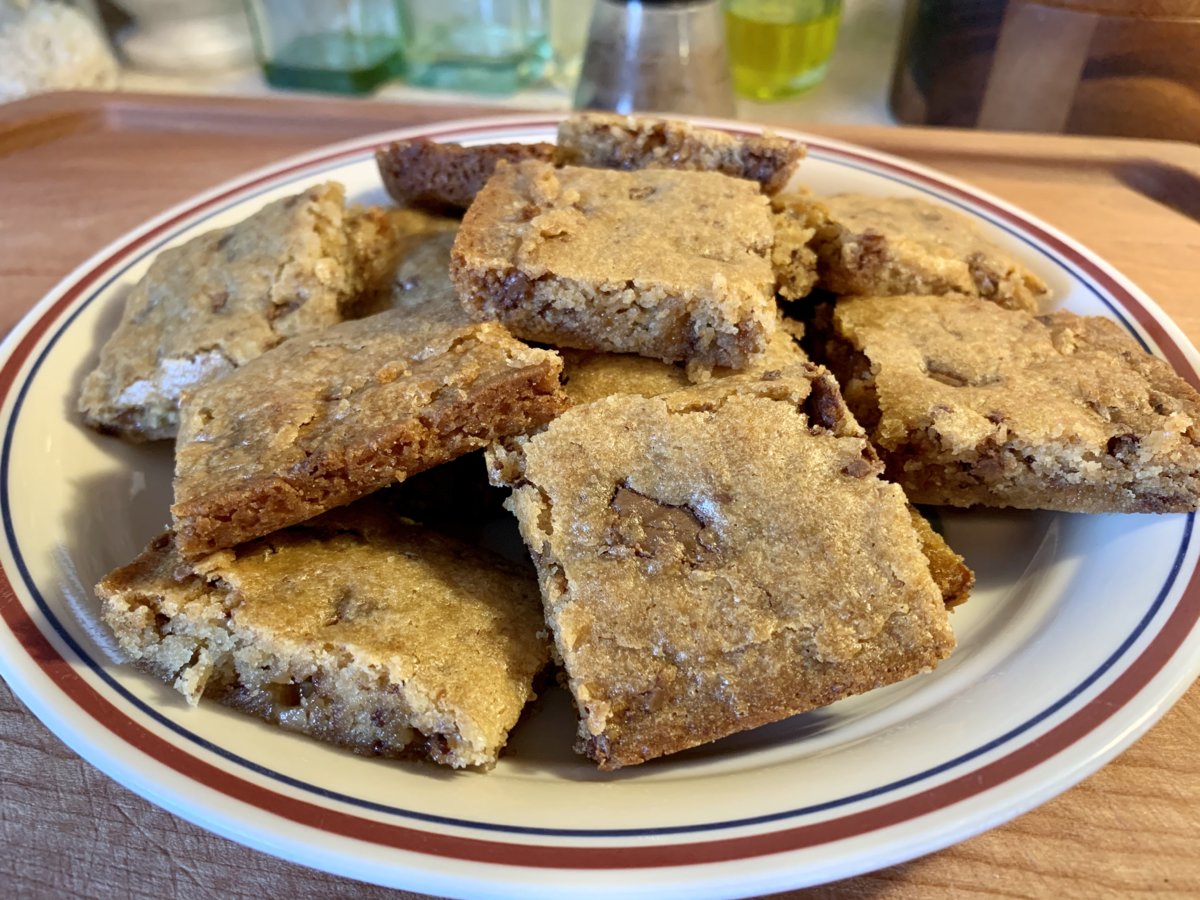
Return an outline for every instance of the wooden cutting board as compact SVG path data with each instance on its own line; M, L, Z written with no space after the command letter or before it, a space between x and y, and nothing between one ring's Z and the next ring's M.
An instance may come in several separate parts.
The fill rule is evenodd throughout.
M0 107L0 331L6 331L50 288L85 258L145 219L233 175L322 144L390 128L495 112L481 108L401 105L342 100L246 100L73 93L46 96ZM1098 773L1032 813L928 857L804 893L808 897L956 898L970 895L1116 897L1151 891L1163 896L1200 895L1200 688L1197 684L1144 738ZM108 779L63 746L0 685L0 883L6 896L416 896L367 886L283 862L216 837L153 806ZM905 156L948 172L1028 210L1093 248L1154 297L1196 344L1200 342L1200 147L1171 143L918 129L838 128L796 122L795 127Z

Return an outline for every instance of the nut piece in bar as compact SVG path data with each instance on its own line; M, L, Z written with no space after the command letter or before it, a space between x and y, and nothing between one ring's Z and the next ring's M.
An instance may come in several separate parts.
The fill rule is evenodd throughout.
M753 184L715 173L661 170L626 172L568 167L557 169L546 163L531 161L512 166L502 163L466 214L452 251L451 275L462 303L478 318L497 318L520 337L566 347L638 354L661 360L743 368L764 350L776 324L773 272L770 261L773 233L767 201Z
M835 293L880 296L961 294L980 297L1007 308L1036 312L1049 294L1047 286L980 233L977 224L948 207L920 199L844 194L818 200L810 215L825 222L817 227L812 246L818 256L819 286ZM788 198L794 215L804 203L813 204L811 198Z
M580 713L580 749L606 769L631 765L777 720L926 671L949 654L955 644L942 594L934 581L902 491L881 479L882 466L849 413L829 372L808 364L781 371L733 376L655 397L615 396L573 408L523 443L522 478L509 501L538 570L548 624Z
M575 114L559 123L557 161L570 165L628 170L658 168L711 171L757 182L767 194L776 194L785 187L805 154L804 144L771 134L734 134L685 122L644 117L591 112Z
M173 517L179 551L189 559L254 538L306 519L479 448L496 439L534 430L569 405L559 386L561 359L551 351L528 348L496 323L449 324L393 310L287 342L212 385L203 387L185 397L176 447Z
M134 562L109 574L97 587L104 618L135 665L174 686L194 705L204 695L283 727L375 757L422 756L453 767L492 765L533 690L534 677L550 658L533 574L491 555L391 517L369 500L188 565L179 555L169 533L156 539Z
M972 298L950 297L842 298L832 313L833 332L825 343L826 357L843 384L846 399L886 460L888 477L900 484L913 502L967 507L974 505L1083 512L1181 512L1200 508L1200 395L1161 360L1148 354L1112 320L1060 312L1039 317Z
M289 338L340 322L358 296L373 289L365 259L383 254L391 233L378 219L379 211L344 212L342 185L327 183L270 204L240 223L205 233L180 246L163 250L127 297L120 325L101 350L99 364L84 380L78 408L89 426L136 441L174 438L177 428L180 393L226 374Z
M527 159L553 160L555 147L548 143L526 144L490 144L471 146L415 139L398 141L376 151L376 160L387 193L400 204L422 206L438 210L461 210L467 208L492 174L499 160L514 162Z

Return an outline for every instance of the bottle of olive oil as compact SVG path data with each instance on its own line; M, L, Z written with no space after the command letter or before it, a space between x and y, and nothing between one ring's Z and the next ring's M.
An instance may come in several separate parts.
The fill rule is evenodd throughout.
M770 100L791 96L813 87L823 79L834 47L841 11L841 0L725 0L726 39L735 90L742 96L756 100Z

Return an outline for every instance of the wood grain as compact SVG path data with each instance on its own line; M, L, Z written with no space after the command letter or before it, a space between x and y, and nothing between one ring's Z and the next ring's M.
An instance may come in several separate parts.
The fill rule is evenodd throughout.
M384 129L483 111L329 101L247 101L65 94L0 107L0 330L8 327L76 264L151 215L231 176L316 145ZM831 885L786 895L818 898L1125 897L1142 893L1180 897L1200 896L1200 697L1200 686L1196 685L1144 738L1095 775L1031 813L931 856ZM236 897L413 897L288 864L216 837L142 800L90 767L58 741L0 684L0 884L7 896ZM1194 341L1200 340L1200 310L1193 298L1200 279L1200 148L1162 143L898 129L813 129L935 165L1016 203L1084 241L1150 292Z

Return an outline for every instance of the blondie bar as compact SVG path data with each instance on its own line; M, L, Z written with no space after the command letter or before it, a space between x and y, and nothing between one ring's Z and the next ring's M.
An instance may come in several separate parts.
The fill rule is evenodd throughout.
M633 765L820 706L931 669L955 646L945 607L900 488L881 480L882 466L849 413L829 372L807 364L780 371L732 376L655 397L613 396L573 408L523 443L522 478L509 501L538 570L546 616L580 713L580 748L606 770Z
M159 252L148 272L129 292L119 327L102 348L98 365L84 380L78 407L87 425L137 441L173 438L177 429L180 393L228 373L288 338L337 323L360 292L371 287L357 263L377 251L387 239L387 229L361 221L352 246L339 183L327 183L272 203L240 223L203 234L182 245Z
M113 572L97 586L105 620L135 664L178 689L194 705L204 695L282 726L365 754L390 757L420 755L454 767L492 765L533 690L534 677L549 660L536 581L529 570L391 517L369 500L190 564L181 558L169 533L158 538L131 564Z
M1007 308L1036 312L1050 292L1041 279L1018 264L982 234L974 222L946 206L920 199L843 194L815 201L794 198L793 214L808 201L813 222L822 219L810 244L818 256L819 286L835 293L880 296L959 293L988 300Z
M395 142L376 151L376 160L386 190L398 204L424 206L436 209L466 209L492 174L499 160L514 162L527 159L553 160L555 153L554 145L545 143L529 144L489 144L473 146L434 142L427 139L416 139Z
M558 162L570 165L630 170L648 168L661 168L709 171L758 182L766 193L775 194L785 187L805 154L804 144L771 134L734 134L685 122L644 117L590 112L576 114L561 122L558 129Z
M453 324L395 309L288 342L185 398L176 448L173 517L179 551L187 557L199 556L304 520L504 437L533 430L564 409L568 401L558 385L562 362L554 352L526 347L496 323Z
M846 399L885 457L888 473L916 503L1044 509L1078 512L1178 512L1200 508L1200 395L1163 361L1146 353L1113 321L1061 312L1039 317L969 297L842 298L835 307L825 355L844 386Z
M773 233L767 201L753 184L715 173L661 170L626 172L568 167L559 170L544 162L528 161L512 166L502 163L466 214L452 251L451 276L463 304L479 318L496 317L520 337L566 347L635 353L669 362L685 361L744 368L764 350L775 327L774 276L770 261Z

